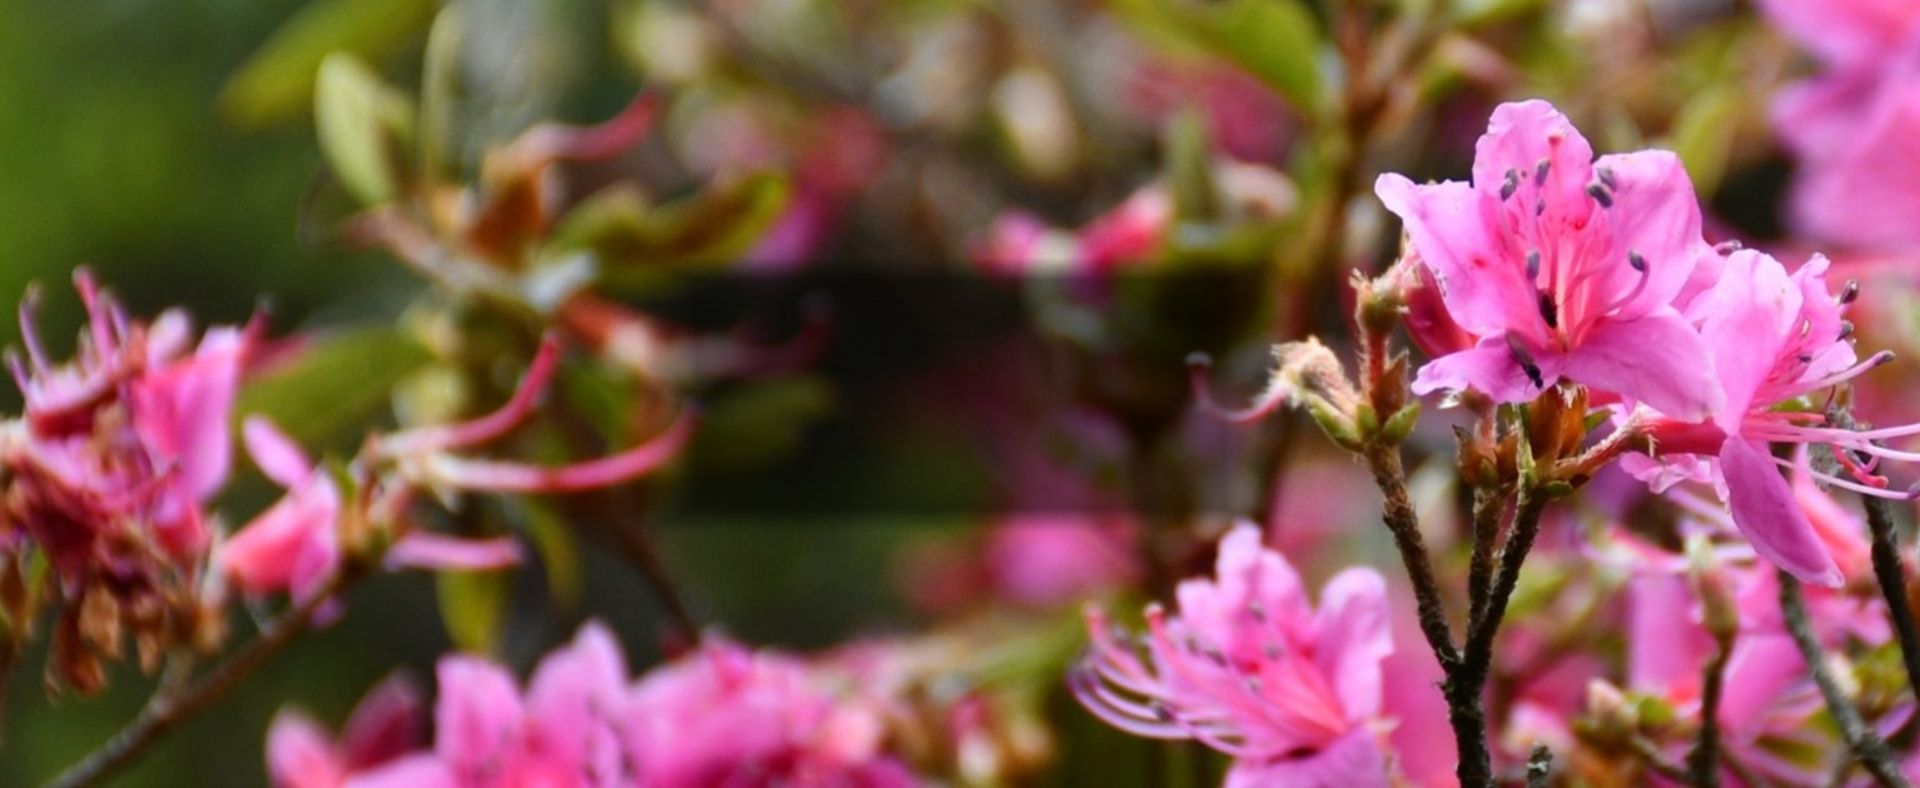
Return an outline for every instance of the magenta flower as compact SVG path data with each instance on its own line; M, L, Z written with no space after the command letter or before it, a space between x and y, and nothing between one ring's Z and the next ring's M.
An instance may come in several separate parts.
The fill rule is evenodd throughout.
M1810 583L1837 587L1845 579L1779 468L1797 465L1772 455L1771 443L1832 444L1882 453L1901 454L1867 446L1861 434L1815 426L1824 419L1814 413L1782 411L1777 407L1856 376L1887 359L1884 353L1859 364L1850 341L1851 326L1841 318L1846 299L1833 297L1826 283L1827 260L1817 256L1790 276L1775 258L1745 249L1728 257L1719 282L1691 302L1687 312L1714 353L1711 367L1725 396L1706 423L1663 415L1646 418L1642 425L1653 440L1659 464L1629 457L1625 466L1660 489L1686 477L1712 482L1730 508L1733 522L1763 557ZM1897 498L1909 497L1872 485L1815 472L1800 462L1800 471L1824 483L1872 495Z
M1452 320L1479 340L1473 348L1435 358L1417 372L1415 392L1475 389L1500 402L1525 402L1562 378L1682 416L1702 418L1720 406L1704 344L1671 303L1712 249L1704 242L1694 191L1676 155L1662 150L1594 157L1589 144L1565 117L1544 101L1501 104L1478 143L1472 181L1417 185L1397 174L1382 175L1375 190L1388 209L1401 217L1414 250L1431 269Z
M904 788L918 784L904 767L880 751L884 729L875 709L847 702L826 691L817 675L798 660L774 653L752 652L724 640L708 642L697 652L644 678L634 690L632 708L637 711L628 738L632 750L642 754L640 783L651 788L695 788L762 785L841 786L848 788Z
M360 701L344 726L337 742L318 723L301 711L287 708L276 715L269 729L267 741L267 764L270 781L279 788L339 788L355 773L374 770L402 756L419 744L421 699L411 683L398 675L383 682Z
M1130 519L1082 515L1016 514L990 527L986 540L984 562L993 589L1002 597L1017 604L1043 608L1064 605L1128 583L1139 574L1134 546L1138 539L1137 528Z
M1825 72L1784 89L1775 99L1772 116L1778 135L1798 160L1790 201L1790 216L1798 229L1808 235L1859 248L1909 250L1920 245L1920 234L1909 219L1920 207L1920 159L1915 158L1907 131L1920 115L1920 91L1915 78L1920 72L1920 6L1903 0L1837 0L1815 3L1798 0L1767 0L1759 4L1775 28L1813 53L1825 67Z
M263 417L254 416L245 421L242 433L250 456L266 476L288 491L279 501L253 519L224 544L218 559L222 568L244 594L256 597L289 590L297 599L309 596L333 573L341 557L337 530L342 506L338 488L329 472L315 467L298 446Z
M9 424L0 438L0 459L14 478L8 519L47 550L59 570L73 574L89 564L125 565L147 554L196 559L208 543L202 505L224 485L230 469L229 415L250 341L248 333L232 328L211 328L190 354L191 328L184 313L168 312L150 324L131 319L83 268L73 276L89 315L74 360L56 365L42 348L33 319L38 300L30 293L19 314L28 357L8 356L8 366L25 399L25 419Z
M1245 523L1232 529L1220 542L1215 579L1188 579L1177 588L1178 614L1170 618L1157 606L1148 608L1144 655L1126 642L1097 607L1087 611L1092 651L1068 678L1076 696L1097 717L1125 731L1150 738L1197 740L1236 759L1226 785L1386 786L1387 758L1383 746L1381 661L1392 652L1384 579L1370 569L1347 569L1328 582L1316 612L1297 574L1282 556L1263 548L1258 528Z

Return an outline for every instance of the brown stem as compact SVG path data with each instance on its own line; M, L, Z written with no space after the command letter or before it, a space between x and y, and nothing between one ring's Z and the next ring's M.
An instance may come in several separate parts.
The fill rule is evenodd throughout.
M1879 736L1866 726L1859 713L1828 668L1822 648L1812 629L1799 581L1782 569L1778 574L1780 606L1787 627L1827 705L1830 715L1859 763L1885 788L1910 786L1910 782L1903 776L1893 754Z
M94 785L135 761L154 743L190 718L204 711L285 648L310 625L318 610L342 591L352 575L338 573L316 593L296 605L260 632L259 636L200 679L174 691L157 692L127 727L48 783L49 788L69 788Z
M1496 487L1479 487L1474 490L1472 518L1472 546L1469 581L1469 600L1470 606L1469 627L1477 626L1484 614L1494 575L1495 559L1501 519L1505 509L1505 496Z

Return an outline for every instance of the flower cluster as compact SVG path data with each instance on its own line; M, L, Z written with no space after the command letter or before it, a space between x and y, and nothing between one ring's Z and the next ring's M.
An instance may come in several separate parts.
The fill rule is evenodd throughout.
M1676 156L1659 150L1594 157L1590 146L1565 117L1542 101L1498 107L1477 149L1472 182L1417 185L1398 175L1383 175L1377 188L1383 203L1403 219L1417 263L1429 270L1435 286L1414 298L1438 298L1444 318L1424 320L1426 345L1439 354L1417 372L1415 393L1475 391L1497 403L1527 403L1563 382L1584 386L1596 402L1613 403L1624 435L1650 438L1652 460L1630 464L1635 472L1661 489L1685 478L1713 484L1727 502L1736 524L1764 557L1809 582L1838 586L1842 578L1777 467L1794 465L1771 454L1772 444L1831 445L1851 478L1807 470L1822 482L1872 495L1904 498L1848 457L1852 451L1904 459L1905 453L1877 448L1870 441L1910 431L1852 432L1811 410L1809 396L1859 375L1889 358L1884 353L1858 360L1843 311L1857 291L1851 284L1836 294L1826 280L1827 262L1818 256L1791 272L1780 261L1754 250L1717 251L1704 240L1692 187Z
M782 654L752 651L722 639L710 639L695 651L630 683L620 645L606 628L590 623L565 647L545 656L522 691L505 668L474 657L450 656L440 661L431 746L417 749L414 700L404 686L386 685L368 696L336 742L300 711L282 711L269 734L268 763L274 783L283 788L576 785L664 788L777 784L885 788L917 785L907 768L881 751L882 721L874 708L836 696L830 683L804 662Z
M0 461L8 477L0 550L10 573L27 550L44 554L52 570L52 583L63 601L49 672L82 692L98 689L105 681L101 660L122 654L122 629L131 630L143 664L151 668L164 650L182 644L207 649L222 636L217 595L205 594L205 556L212 537L205 503L225 485L231 469L229 415L256 332L232 327L209 328L195 346L188 316L171 310L150 323L134 319L81 268L74 277L89 318L72 361L57 364L42 347L36 328L37 298L31 292L20 309L27 359L9 356L9 367L25 401L24 414L0 424ZM9 610L14 621L31 620L32 611Z

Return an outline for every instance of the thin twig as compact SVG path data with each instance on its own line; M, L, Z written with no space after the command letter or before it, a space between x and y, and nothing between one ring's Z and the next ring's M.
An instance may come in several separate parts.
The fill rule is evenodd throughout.
M1374 445L1367 448L1365 456L1377 485L1383 494L1383 520L1393 536L1406 568L1415 594L1420 627L1443 668L1451 668L1459 659L1445 611L1437 579L1409 495L1399 449L1395 446Z
M1901 558L1897 532L1891 507L1886 499L1868 495L1862 495L1870 539L1872 563L1876 579L1888 608L1911 691L1920 699L1920 633L1907 593L1907 583ZM1858 427L1847 407L1839 405L1829 410L1828 419L1842 429L1854 429Z
M254 639L196 682L185 684L180 690L157 692L127 727L48 783L49 788L72 788L97 784L137 759L160 738L209 707L271 659L305 631L323 605L335 598L355 575L336 573L318 592L295 605Z
M1911 786L1903 775L1893 754L1876 733L1866 726L1859 713L1828 668L1821 645L1813 633L1799 580L1781 569L1778 573L1780 605L1786 625L1827 705L1830 715L1859 763L1885 788Z
M1877 581L1887 605L1909 681L1910 690L1920 699L1920 637L1907 593L1907 585L1891 508L1887 500L1872 496L1862 495L1870 535L1872 563Z
M1719 730L1718 711L1724 689L1724 680L1732 644L1730 638L1718 640L1714 653L1703 669L1703 685L1699 729L1695 745L1688 758L1688 766L1692 773L1691 783L1700 788L1717 788L1720 784L1720 759L1721 739Z

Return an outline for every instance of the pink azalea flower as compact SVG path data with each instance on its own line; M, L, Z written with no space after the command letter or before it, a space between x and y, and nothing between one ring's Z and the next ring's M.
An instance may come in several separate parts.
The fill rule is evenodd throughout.
M224 545L218 561L243 593L257 597L285 591L302 600L319 589L338 567L341 557L339 528L342 511L341 493L331 474L313 464L303 451L264 417L249 417L242 430L250 454L265 475L288 490L283 498L246 524ZM478 570L503 568L520 562L520 549L510 538L466 539L412 528L401 535L384 556L387 569Z
M121 563L132 558L121 553L130 545L151 545L154 553L180 559L198 556L208 543L202 505L226 484L230 463L229 415L251 337L234 328L210 329L190 354L191 328L184 313L168 312L150 324L131 319L83 268L73 275L89 317L73 361L56 365L41 346L35 324L36 297L30 293L20 309L21 326L27 352L25 361L10 355L7 364L25 399L25 417L6 428L0 458L15 479L9 520L47 550L59 570L72 573L91 563Z
M1751 772L1785 784L1816 784L1827 772L1825 765L1797 762L1791 752L1818 752L1831 747L1808 727L1812 718L1823 710L1798 651L1777 616L1777 594L1770 571L1751 569L1739 572L1742 585L1775 595L1766 600L1774 614L1769 617L1752 616L1744 603L1724 679L1727 688L1717 714L1727 755ZM1628 581L1628 688L1662 697L1681 713L1697 717L1701 711L1702 672L1715 647L1703 629L1700 605L1685 577L1673 572L1675 561L1665 566L1645 566ZM1726 779L1737 783L1739 778L1729 771Z
M1087 598L1091 594L1125 585L1138 574L1133 545L1138 537L1130 521L1122 519L1063 515L1016 515L989 528L985 554L986 571L998 595L1021 605L1052 607Z
M622 734L628 703L624 657L613 635L599 624L588 624L569 645L548 655L537 669L524 697L511 675L495 664L469 656L443 657L437 670L439 696L434 708L434 747L356 774L346 783L351 786L458 786L462 788L485 786L617 786L634 784L635 756L624 748Z
M267 743L267 763L270 780L276 788L339 788L354 774L375 769L402 756L419 743L421 701L412 683L397 675L383 682L360 701L348 720L337 743L315 720L298 710L286 709L276 715L269 729Z
M1774 99L1773 122L1782 140L1799 161L1790 198L1791 218L1798 229L1808 235L1858 248L1910 250L1920 245L1920 233L1907 218L1920 209L1920 165L1906 131L1920 115L1920 39L1920 7L1904 0L1838 0L1816 3L1799 0L1765 0L1760 7L1777 29L1813 53L1825 67L1825 72L1787 88Z
M1713 482L1730 508L1733 522L1763 557L1808 582L1835 587L1845 579L1778 466L1796 467L1795 463L1772 456L1770 443L1834 444L1864 448L1859 434L1809 425L1823 421L1819 414L1780 412L1776 407L1856 376L1887 359L1884 353L1859 364L1850 341L1851 326L1841 318L1845 299L1833 297L1826 283L1827 260L1817 256L1791 275L1774 258L1748 249L1730 255L1720 281L1690 303L1687 313L1714 352L1712 368L1724 397L1707 422L1695 422L1689 417L1654 416L1644 423L1659 457L1658 464L1629 457L1625 467L1660 488L1687 477ZM1878 487L1811 471L1804 462L1797 465L1809 477L1828 484L1873 495L1906 498Z
M1417 185L1397 174L1382 175L1375 190L1388 209L1401 217L1414 249L1433 273L1452 321L1479 340L1475 347L1436 358L1418 370L1415 392L1475 389L1500 402L1526 401L1561 379L1651 405L1664 412L1700 419L1720 406L1705 344L1671 303L1712 249L1702 239L1699 211L1691 185L1677 157L1668 151L1645 151L1594 158L1589 144L1565 117L1544 101L1501 104L1478 143L1472 181Z
M242 433L250 456L268 478L282 486L288 492L277 502L245 525L225 544L219 555L220 565L243 593L257 597L288 590L300 599L312 594L333 573L341 558L337 531L341 510L341 496L331 474L314 466L301 449L264 417L254 416L246 420Z
M918 784L901 765L880 753L882 724L871 709L837 701L802 662L779 654L749 651L725 641L709 641L698 652L650 674L635 688L631 707L637 711L628 738L631 749L644 755L641 765L642 784L659 788L705 788L709 786L753 786L771 784L860 788L901 788Z
M1316 612L1297 574L1282 556L1263 548L1258 528L1241 524L1221 540L1215 578L1187 580L1177 588L1178 614L1169 618L1158 606L1148 608L1144 657L1115 632L1100 609L1089 608L1088 624L1093 640L1091 653L1069 676L1075 694L1094 715L1127 732L1152 738L1197 740L1236 759L1226 785L1386 786L1388 760L1381 741L1382 662L1392 651L1384 580L1370 569L1348 569L1328 582Z

